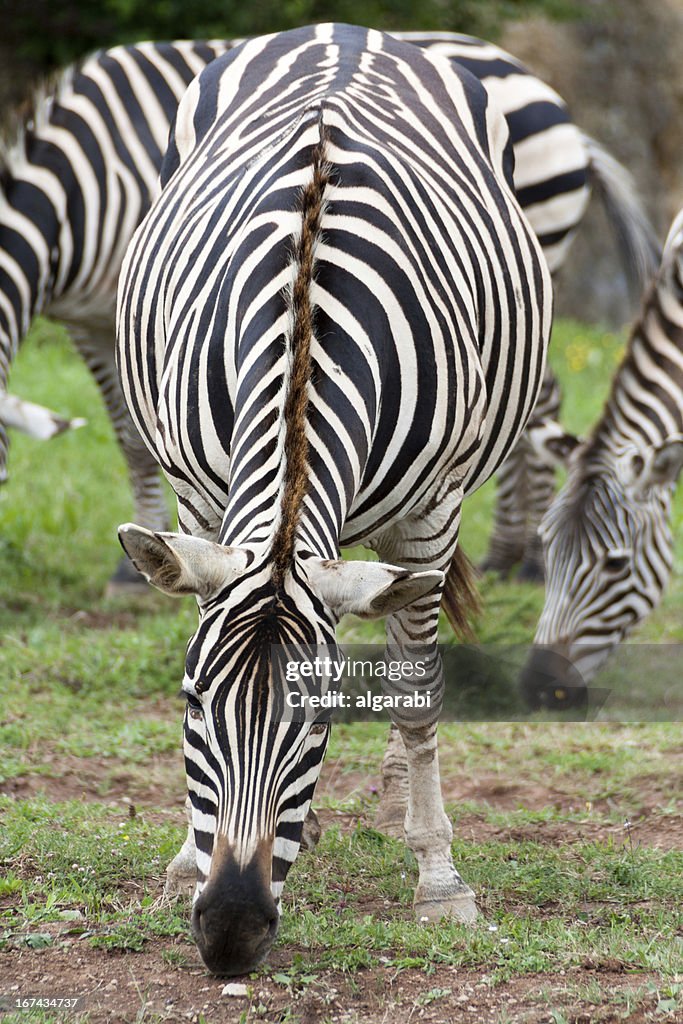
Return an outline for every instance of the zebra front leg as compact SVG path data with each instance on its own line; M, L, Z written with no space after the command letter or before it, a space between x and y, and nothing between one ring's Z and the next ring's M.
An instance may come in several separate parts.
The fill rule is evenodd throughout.
M185 808L188 825L188 830L186 838L180 850L167 867L164 891L166 895L194 896L197 880L196 849L192 824L192 806L188 795L185 801Z
M374 824L377 830L393 838L405 839L404 825L408 804L408 769L405 748L401 734L397 726L392 723L382 764L381 773L382 780L379 805L376 812Z
M506 577L517 563L523 559L526 539L526 464L529 446L523 434L496 474L496 499L493 528L487 553L479 567L482 572L491 571Z
M192 811L190 800L187 796L185 803L188 831L184 842L180 850L166 868L166 879L164 887L164 894L171 896L194 896L197 880L196 849L191 815ZM301 838L301 850L309 852L315 848L321 836L321 828L317 815L310 806L303 826Z
M553 497L555 486L555 472L535 453L525 430L496 474L496 502L494 524L487 554L480 566L482 571L494 571L505 576L520 562L519 579L542 582L544 575L542 549L537 534L538 526ZM558 381L550 367L546 366L542 387L530 423L547 418L556 420L560 406L560 390Z
M407 709L403 711L392 711L391 715L403 742L407 767L408 798L405 819L405 838L418 863L419 878L414 897L415 914L419 921L436 921L448 916L464 923L472 923L477 915L475 895L456 870L451 855L452 826L444 810L441 791L437 742L437 720L441 707L444 683L442 662L436 646L436 628L426 631L425 626L431 620L436 620L441 593L423 599L391 616L387 624L388 655L393 660L396 653L402 662L421 663L428 668L424 678L413 672L414 679L420 678L419 690L431 695L431 707L427 710Z
M525 492L526 504L526 518L524 548L522 562L518 575L518 579L542 583L545 575L542 544L538 532L538 527L554 496L556 475L555 466L537 452L526 438L526 432L519 441L526 441L525 452L526 478ZM544 420L558 421L561 401L561 392L558 380L547 365L542 387L529 427Z
M405 827L406 842L416 857L419 870L419 880L414 896L414 912L419 921L437 921L449 916L465 924L473 923L478 915L474 892L463 880L455 868L451 855L452 827L443 807L440 784L436 727L435 723L423 729L403 729L402 734L405 745L408 766L409 796Z
M392 730L386 761L390 770L385 777L383 797L389 807L393 801L399 808L405 799L401 761L401 740L405 755L407 786L407 806L404 825L406 842L417 858L419 876L413 904L418 919L436 920L449 915L462 922L471 923L477 915L474 894L456 871L451 854L452 827L443 807L440 783L437 743L437 723L442 703L444 682L442 661L437 648L438 615L445 584L450 601L458 597L462 612L476 601L468 580L466 560L454 557L459 525L461 494L459 487L447 481L420 516L403 522L400 527L377 539L375 546L380 556L413 571L429 568L448 572L441 587L389 616L386 621L387 659L413 663L422 662L424 675L417 671L399 683L396 689L414 688L434 696L430 708L395 710L390 712L396 731Z

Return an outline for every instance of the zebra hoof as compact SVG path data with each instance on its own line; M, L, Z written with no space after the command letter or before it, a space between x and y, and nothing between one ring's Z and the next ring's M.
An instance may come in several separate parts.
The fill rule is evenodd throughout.
M179 872L171 874L167 869L167 875L164 887L164 895L167 896L193 898L196 886L196 868L193 872L184 874Z
M425 892L421 892L420 886L416 892L414 902L414 910L417 921L424 924L431 923L436 923L448 918L458 923L473 925L476 921L478 914L474 893L467 885L460 885L452 895L437 892L432 896Z
M125 557L119 561L116 571L109 579L105 592L105 598L109 598L125 596L145 598L154 592L145 578L140 574L129 558Z
M168 896L187 896L191 898L194 894L197 882L196 853L193 839L188 836L180 850L167 867L164 894Z
M392 803L380 803L375 816L374 825L376 830L391 838L401 840L405 840L405 830L404 826L406 813L406 804L394 802Z
M300 844L303 851L312 852L319 842L322 832L319 820L314 810L310 806L307 815L303 825Z
M167 896L179 896L193 898L197 882L197 873L194 855L189 863L180 852L169 865L166 871L166 879L163 892Z

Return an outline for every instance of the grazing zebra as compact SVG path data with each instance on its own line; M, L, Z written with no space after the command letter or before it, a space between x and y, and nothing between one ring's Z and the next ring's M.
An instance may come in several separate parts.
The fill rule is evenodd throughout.
M673 540L669 522L673 490L683 464L683 210L675 218L666 241L659 271L646 295L600 420L582 443L551 422L533 432L541 451L549 458L568 461L568 481L545 515L540 532L545 554L547 578L545 603L530 658L522 676L522 691L533 705L570 705L585 700L585 685L611 652L660 601L673 563Z
M335 645L335 626L344 612L387 619L387 642L408 661L435 647L441 593L463 619L471 596L465 562L456 549L462 500L494 471L524 427L540 389L551 314L550 276L541 249L513 197L507 126L476 78L381 32L348 26L322 25L249 41L202 71L181 102L162 172L162 192L133 240L123 265L118 302L118 362L130 413L175 491L182 534L157 533L129 524L120 529L121 542L139 570L162 591L197 594L200 619L185 660L185 759L198 863L192 928L205 963L217 973L243 973L267 953L277 928L279 897L294 858L325 750L328 729L278 718L271 643ZM396 716L410 771L406 837L420 867L414 907L419 917L474 919L474 896L452 865L450 824L442 809L434 713L418 723ZM341 544L369 544L387 563L343 562L338 555Z
M38 94L14 142L6 147L1 162L0 198L0 473L4 473L8 441L2 427L3 403L11 361L34 316L44 311L65 321L101 389L131 476L137 521L153 529L164 529L168 523L156 466L139 439L124 408L113 360L114 288L123 254L155 191L159 168L179 99L196 72L232 46L233 42L161 42L119 47L98 53L63 73L52 90ZM410 34L404 37L463 66L480 78L507 118L515 154L514 178L519 200L540 240L552 271L559 269L588 202L590 183L603 196L636 267L648 266L650 246L647 224L622 169L571 123L562 99L504 51L472 37L438 33ZM488 564L502 570L522 557L533 536L548 477L527 474L528 459L517 457L501 487L499 526ZM33 422L30 409L12 397L13 416L4 422L25 427ZM125 562L112 580L112 591L141 581ZM529 492L533 506L515 510L515 502Z

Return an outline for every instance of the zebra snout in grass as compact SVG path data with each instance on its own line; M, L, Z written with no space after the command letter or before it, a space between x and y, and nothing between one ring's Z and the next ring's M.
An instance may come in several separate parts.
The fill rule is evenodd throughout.
M195 901L192 914L192 932L202 958L207 967L216 975L237 975L249 972L267 955L276 936L279 922L278 905L272 895L270 883L272 842L259 844L250 862L244 866L238 863L227 844L223 856L219 856L220 848L215 852L208 882Z
M587 692L586 683L577 669L569 659L567 645L549 647L537 645L533 647L521 674L519 686L521 695L532 710L544 708L559 710L585 707L587 700Z

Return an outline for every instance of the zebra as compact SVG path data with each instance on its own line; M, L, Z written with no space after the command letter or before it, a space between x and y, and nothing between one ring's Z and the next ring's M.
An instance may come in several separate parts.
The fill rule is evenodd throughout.
M0 477L5 475L7 439L2 423L31 430L35 409L6 394L10 365L33 317L44 312L64 320L103 395L132 483L135 521L159 531L169 526L157 468L130 422L115 373L113 331L115 283L126 246L155 194L163 152L180 97L195 75L236 41L180 42L120 46L97 53L63 72L55 84L38 92L12 143L7 142L0 158ZM573 124L560 97L502 49L472 37L446 33L406 34L401 38L446 58L478 76L507 118L515 155L514 179L518 197L542 245L553 273L562 265L588 202L591 185L613 212L634 267L648 267L651 248L648 224L623 169ZM516 452L501 482L498 526L487 565L504 571L534 543L535 525L549 485L547 470L526 471L531 464L528 444ZM127 560L120 564L109 586L110 592L124 591L142 581ZM532 507L514 505L529 493ZM547 415L556 415L555 406L544 409Z
M192 915L193 934L206 965L216 973L244 973L266 954L277 930L282 887L295 856L327 743L327 725L282 722L272 704L277 687L270 644L335 646L335 627L343 613L387 618L387 645L407 661L435 647L441 594L464 622L474 591L457 540L463 498L492 474L524 427L540 390L551 323L551 280L541 249L513 195L507 124L477 80L457 66L375 30L329 23L248 41L205 68L182 99L161 173L161 194L134 237L123 264L118 299L118 365L130 414L177 495L180 533L156 532L129 523L119 529L123 547L147 580L168 593L195 593L200 617L185 658L185 764L196 848L197 884ZM455 869L439 785L435 712L417 722L395 715L408 763L409 791L404 833L420 867L414 905L418 919L475 919L475 896ZM341 561L340 544L370 545L384 562ZM438 691L441 668L432 656L429 679Z
M600 419L582 442L551 421L536 426L531 434L541 457L568 464L567 482L546 513L540 531L546 563L546 595L531 654L520 679L523 693L532 705L573 706L586 700L586 685L612 652L659 603L673 564L673 539L670 524L671 497L683 464L683 210L673 219L658 272L646 293Z

